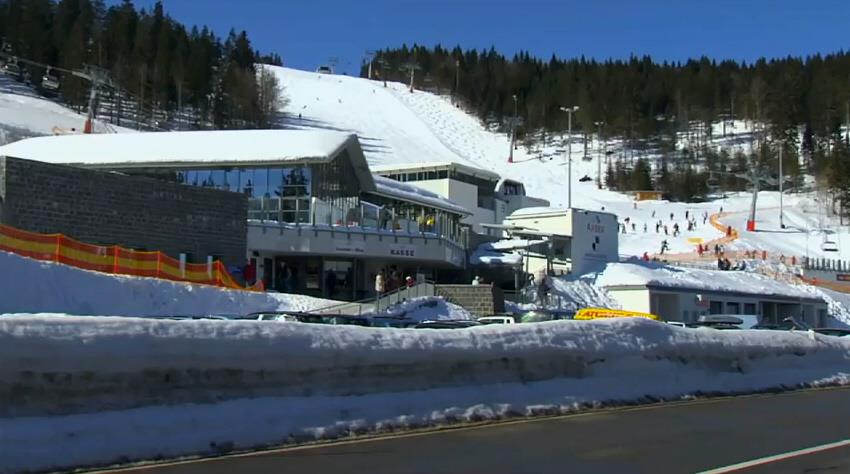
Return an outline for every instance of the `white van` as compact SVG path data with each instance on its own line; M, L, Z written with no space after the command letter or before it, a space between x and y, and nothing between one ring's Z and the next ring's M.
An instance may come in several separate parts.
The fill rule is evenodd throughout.
M476 320L483 325L498 324L516 324L515 318L511 316L490 316L486 317L481 317Z

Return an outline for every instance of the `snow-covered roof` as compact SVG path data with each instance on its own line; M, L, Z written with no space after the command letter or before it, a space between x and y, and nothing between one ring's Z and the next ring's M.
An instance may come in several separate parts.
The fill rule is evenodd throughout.
M274 130L232 130L228 131L202 131L65 135L30 138L0 147L0 155L57 164L83 165L93 167L127 167L177 165L213 164L217 165L286 162L309 162L330 160L348 146L358 141L354 134L330 131Z
M499 174L491 171L460 163L447 161L440 161L438 162L416 162L398 163L374 166L371 168L375 173L384 174L388 174L396 172L406 172L451 169L470 175L483 178L498 182L502 179Z
M375 187L374 193L381 196L393 198L416 203L456 214L467 215L471 215L470 211L458 204L450 200L430 191L409 183L397 181L377 175L373 175Z
M512 266L521 265L522 261L522 255L514 251L528 248L532 246L542 244L548 241L544 239L538 240L514 239L505 239L493 242L487 242L480 244L470 256L470 264L498 265L510 265Z
M708 270L689 268L678 268L655 263L610 263L596 277L596 285L608 288L635 286L744 294L756 296L766 296L813 300L822 298L802 288L749 272Z
M530 240L526 239L506 239L482 245L488 245L493 249L502 251L520 249L525 249L532 246L545 243L549 240L545 239Z
M565 215L568 213L568 209L563 208L549 207L529 207L525 208L518 209L509 215L508 218L515 217L524 217L532 215Z

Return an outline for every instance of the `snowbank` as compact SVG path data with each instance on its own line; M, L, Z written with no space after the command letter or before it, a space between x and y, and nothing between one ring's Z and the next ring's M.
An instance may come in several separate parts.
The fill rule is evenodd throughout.
M6 453L0 470L48 469L197 453L212 453L267 444L340 436L394 426L410 426L574 409L584 404L680 397L701 393L731 393L849 381L850 340L808 333L682 329L646 320L566 321L453 330L400 330L300 324L220 321L177 321L110 318L19 316L0 319L0 408L0 440Z
M404 317L415 321L438 320L467 320L476 319L476 316L465 309L452 303L447 302L441 297L418 297L402 302L376 314L380 316L387 316Z
M673 288L685 288L755 294L804 298L813 298L812 294L799 286L787 284L761 275L743 271L722 271L675 267L653 262L642 262L638 263L609 263L595 278L595 284L602 287L630 285L650 285Z
M227 290L210 286L187 284L149 278L111 275L83 270L69 266L39 261L0 251L0 313L22 313L55 312L82 315L117 315L128 316L245 314L256 311L283 310L307 310L332 304L334 302L305 296Z

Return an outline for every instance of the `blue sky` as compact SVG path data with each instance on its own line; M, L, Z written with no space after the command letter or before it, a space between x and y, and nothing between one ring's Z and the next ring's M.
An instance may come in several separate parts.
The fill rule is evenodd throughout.
M280 54L287 66L311 70L334 56L340 59L338 70L356 74L365 51L414 43L420 44L488 48L492 45L499 51L509 55L519 50L528 50L534 55L548 59L553 53L565 59L582 55L602 59L627 57L631 54L648 54L658 60L679 60L704 55L720 59L752 60L759 57L801 56L850 49L850 0L838 0L520 0L163 0L166 12L183 23L209 26L222 36L231 28L248 31L256 49ZM137 6L150 7L155 0L134 0Z

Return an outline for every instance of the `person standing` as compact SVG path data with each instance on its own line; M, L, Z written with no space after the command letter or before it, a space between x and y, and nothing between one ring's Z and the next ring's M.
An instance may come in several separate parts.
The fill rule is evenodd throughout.
M384 271L382 268L378 273L375 278L375 290L377 298L381 298L385 292L385 283L386 285Z

